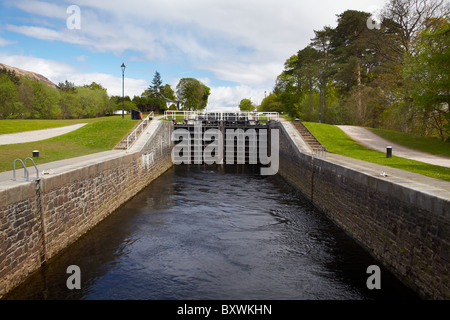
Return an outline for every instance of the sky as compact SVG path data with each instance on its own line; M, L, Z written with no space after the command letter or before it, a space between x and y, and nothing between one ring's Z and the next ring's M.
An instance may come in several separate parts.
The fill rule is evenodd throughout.
M125 95L132 97L141 94L150 85L156 70L160 73L163 84L169 84L175 90L180 78L195 78L211 88L207 110L235 111L241 99L248 98L257 106L273 89L276 78L283 70L284 62L291 56L308 45L314 36L314 30L319 30L326 26L336 27L336 15L350 9L372 13L375 18L387 0L195 0L114 0L104 1L92 0L44 1L22 0L0 0L0 63L41 74L56 84L67 80L79 86L96 82L106 88L109 95L122 95L122 62L126 66L124 78Z

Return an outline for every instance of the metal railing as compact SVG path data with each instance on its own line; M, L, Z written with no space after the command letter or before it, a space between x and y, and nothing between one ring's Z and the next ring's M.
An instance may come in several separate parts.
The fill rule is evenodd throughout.
M33 159L31 158L26 158L24 162L20 159L15 159L13 165L13 181L28 181L39 180L39 173L36 165ZM28 170L26 164L28 159L29 160L30 160L35 168L36 172L36 178L33 179L33 178L30 179ZM23 164L22 165L24 170L24 177L19 179L16 178L16 162L19 161Z
M129 148L137 139L144 131L145 129L148 125L150 120L152 120L149 118L154 116L154 111L150 112L148 116L140 122L140 124L129 134L127 138L127 142L126 149L128 150Z
M321 157L326 158L327 152L327 148L325 146L321 145L319 146L315 149L314 154L315 157L319 157L319 158Z
M221 112L189 111L178 111L166 110L164 114L164 120L211 120L218 121L241 120L252 121L250 120L259 121L278 121L279 112Z

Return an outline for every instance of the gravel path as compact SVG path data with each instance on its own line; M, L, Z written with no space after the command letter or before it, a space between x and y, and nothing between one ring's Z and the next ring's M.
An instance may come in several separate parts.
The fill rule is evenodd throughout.
M446 167L450 167L450 158L430 154L407 148L384 139L375 134L371 131L362 127L352 126L336 126L338 127L354 140L367 147L385 153L387 146L392 146L392 155L427 163Z
M47 129L28 131L16 133L6 134L0 134L0 145L4 145L31 142L43 140L58 136L78 129L87 124L82 122L82 124L78 124L61 127Z

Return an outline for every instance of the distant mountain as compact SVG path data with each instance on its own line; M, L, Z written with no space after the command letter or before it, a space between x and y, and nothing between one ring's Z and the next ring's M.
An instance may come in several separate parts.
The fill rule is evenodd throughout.
M56 88L56 85L48 79L42 75L37 73L13 67L0 63L0 69L5 68L10 71L15 71L16 75L21 76L26 76L30 78L31 79L40 81L45 83L52 87Z

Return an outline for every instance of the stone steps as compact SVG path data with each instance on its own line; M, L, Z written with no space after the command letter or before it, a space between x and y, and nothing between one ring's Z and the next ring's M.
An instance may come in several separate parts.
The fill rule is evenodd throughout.
M294 126L302 137L304 141L308 144L313 152L315 152L319 149L323 147L322 145L316 138L306 127L302 122L298 121L293 121L295 122L292 122Z

